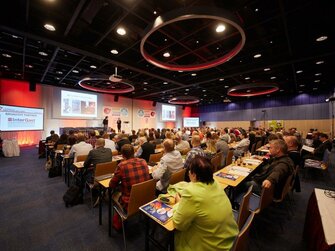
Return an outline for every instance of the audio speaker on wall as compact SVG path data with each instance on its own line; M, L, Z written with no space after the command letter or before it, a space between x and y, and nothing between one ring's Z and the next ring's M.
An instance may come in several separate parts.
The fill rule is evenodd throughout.
M153 101L152 106L155 107L157 102L155 101Z
M36 82L34 81L29 81L29 91L34 92L36 91Z
M114 97L114 102L118 102L119 98L118 94L117 96L116 94Z

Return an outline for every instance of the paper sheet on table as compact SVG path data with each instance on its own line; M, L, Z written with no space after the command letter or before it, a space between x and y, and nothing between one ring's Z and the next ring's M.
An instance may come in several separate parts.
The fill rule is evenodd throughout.
M243 162L247 164L256 165L260 164L262 161L257 159L245 159Z
M314 152L314 148L306 145L303 145L302 150L305 150L312 153Z
M245 177L249 175L251 171L249 168L247 168L239 166L231 166L228 172L229 174L236 175L244 176Z

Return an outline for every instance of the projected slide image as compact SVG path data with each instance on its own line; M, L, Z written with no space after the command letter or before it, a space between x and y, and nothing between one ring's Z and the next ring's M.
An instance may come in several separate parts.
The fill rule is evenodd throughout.
M176 107L174 106L162 105L162 121L175 121L176 119Z
M66 91L62 90L61 93L61 116L74 117L97 117L97 95L89 94L74 92Z
M199 127L199 117L184 117L183 119L183 123L184 127Z
M16 131L39 130L44 130L43 124L44 118L44 109L40 108L19 107L15 106L0 105L0 131Z

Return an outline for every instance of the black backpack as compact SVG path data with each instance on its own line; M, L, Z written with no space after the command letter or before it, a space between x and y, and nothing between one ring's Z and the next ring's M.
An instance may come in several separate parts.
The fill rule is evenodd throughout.
M81 190L79 186L74 185L70 187L69 188L64 195L63 198L66 207L73 206L83 203L83 195Z

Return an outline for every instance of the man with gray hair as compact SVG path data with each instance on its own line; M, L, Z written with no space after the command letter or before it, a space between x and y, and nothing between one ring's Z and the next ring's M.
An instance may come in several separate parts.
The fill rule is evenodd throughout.
M267 188L274 186L274 198L280 198L282 191L288 177L293 173L294 169L294 165L292 160L288 157L287 152L287 146L284 140L277 139L270 142L270 149L271 159L262 163L257 174L254 175L251 182L254 186L254 192L260 193L262 187Z
M187 150L190 149L190 145L189 142L182 139L181 133L177 133L175 136L176 144L175 149L179 151Z
M168 187L170 178L172 174L182 169L183 167L183 161L180 152L174 149L174 144L173 140L169 139L166 139L163 143L165 153L161 159L158 165L158 167L152 174L153 179L158 180L156 184L156 189L160 192L161 192L165 193L167 188Z
M146 160L146 162L149 162L150 155L155 153L155 146L152 144L148 142L146 137L140 137L139 140L140 147L139 148L135 154L135 158L136 157L142 158Z
M198 156L206 157L206 155L202 148L201 147L201 140L199 135L193 135L191 141L192 149L187 153L184 165L184 168L186 168L185 177L185 181L190 181L189 179L188 170L189 172L191 162L194 157L200 155Z

